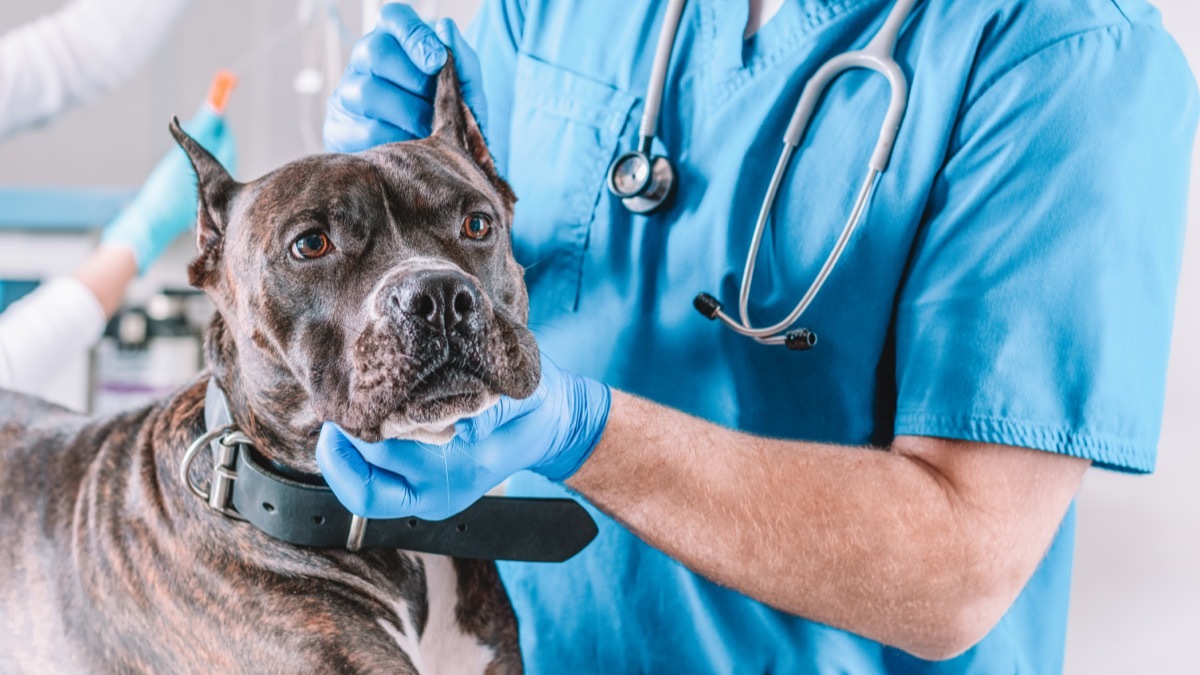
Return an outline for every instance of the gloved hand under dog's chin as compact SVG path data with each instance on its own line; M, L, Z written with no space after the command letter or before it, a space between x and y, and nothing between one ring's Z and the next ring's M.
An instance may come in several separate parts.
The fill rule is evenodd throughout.
M355 514L369 518L415 517L439 521L463 510L514 473L531 469L555 481L564 481L578 470L598 443L606 425L611 403L611 390L602 383L561 370L542 355L542 381L532 397L518 400L503 396L497 404L477 416L456 423L456 435L449 443L440 446L405 440L389 440L370 444L349 436L331 422L324 425L317 446L317 462L327 482L344 505Z

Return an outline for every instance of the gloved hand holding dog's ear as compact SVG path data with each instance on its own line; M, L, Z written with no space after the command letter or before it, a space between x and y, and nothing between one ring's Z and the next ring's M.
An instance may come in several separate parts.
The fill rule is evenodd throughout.
M442 19L431 29L409 5L394 3L381 7L375 29L359 40L353 49L347 69L327 104L324 137L325 148L332 152L358 152L381 144L424 138L431 133L436 75L446 62L446 48L453 50L464 99L485 135L487 109L478 57L469 46L452 20Z
M605 384L558 369L544 354L541 360L542 379L534 394L520 401L506 397L480 415L455 424L456 436L442 447L403 439L370 444L350 437L332 423L324 424L317 446L317 462L325 478L342 503L355 514L370 518L416 517L428 520L442 520L463 510L514 473L528 469L556 481L564 481L578 470L598 444L607 423L612 391Z
M154 168L132 203L125 208L103 232L102 241L107 244L123 245L132 249L140 272L144 272L178 236L195 222L198 202L195 174L185 152L173 146ZM223 116L214 112L206 105L202 105L199 111L183 125L184 129L231 171L236 155L234 139Z

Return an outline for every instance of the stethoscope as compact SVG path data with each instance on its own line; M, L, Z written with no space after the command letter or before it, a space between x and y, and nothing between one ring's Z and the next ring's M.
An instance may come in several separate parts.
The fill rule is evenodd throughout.
M867 209L876 179L887 168L897 133L907 105L908 89L907 79L893 57L897 35L917 0L896 0L882 27L863 49L840 54L824 63L805 86L784 137L784 145L758 216L740 286L739 321L728 315L715 297L707 293L699 293L694 300L695 308L710 319L718 319L735 331L765 344L782 344L793 350L807 350L816 345L816 334L806 329L789 330L813 301L837 263ZM756 328L749 323L748 310L751 282L766 225L791 157L806 132L821 95L836 77L851 69L867 69L883 75L890 85L890 101L868 169L849 218L816 277L793 310L782 320L768 327ZM639 133L640 139L637 149L618 156L609 167L608 188L630 211L641 214L652 213L664 205L675 188L676 174L669 159L662 155L651 155L651 145L655 136L668 66L685 0L670 0L659 37Z

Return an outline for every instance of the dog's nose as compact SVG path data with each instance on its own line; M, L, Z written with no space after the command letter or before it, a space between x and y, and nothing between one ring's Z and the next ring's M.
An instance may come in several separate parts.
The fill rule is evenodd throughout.
M479 301L474 285L464 274L448 270L436 270L411 274L393 289L390 300L393 310L404 316L420 319L432 326L449 330L472 318L476 312Z

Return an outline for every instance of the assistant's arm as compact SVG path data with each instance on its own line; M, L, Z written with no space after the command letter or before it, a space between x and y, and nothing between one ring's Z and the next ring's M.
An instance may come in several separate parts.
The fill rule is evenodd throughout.
M36 394L64 363L64 356L84 352L101 337L106 321L117 309L130 282L163 253L166 247L193 223L197 200L193 170L181 149L172 147L156 166L132 202L105 228L101 245L69 277L52 281L0 315L0 387ZM205 107L183 127L230 168L235 162L236 148L224 118Z
M45 120L78 103L84 102L127 81L158 47L189 0L75 0L62 8L0 35L0 138Z
M912 436L897 438L889 449L877 450L762 438L734 431L628 394L613 392L612 411L598 447L567 484L646 541L705 577L788 612L845 629L926 658L950 658L979 641L1003 615L1033 573L1048 548L1090 462L1068 456L1013 447Z
M15 304L0 315L0 387L31 394L41 394L46 381L58 371L67 356L82 353L98 340L102 334L108 317L116 310L126 287L136 274L137 267L133 251L125 246L102 245L76 271L74 275L49 282Z

